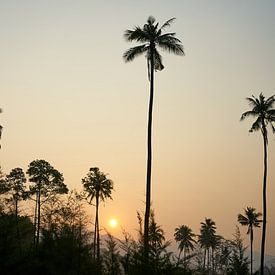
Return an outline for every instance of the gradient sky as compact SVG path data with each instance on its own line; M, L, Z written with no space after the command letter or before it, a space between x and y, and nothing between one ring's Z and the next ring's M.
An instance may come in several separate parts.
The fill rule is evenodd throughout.
M26 170L32 160L45 159L63 174L69 188L80 189L82 179L91 167L97 166L114 181L113 201L109 201L100 209L102 226L107 226L109 218L116 216L123 228L134 234L137 227L136 210L143 211L145 198L146 154L146 131L149 87L145 57L141 57L126 65L122 59L123 51L136 44L127 43L122 37L125 29L144 24L150 14L162 23L172 17L178 18L170 29L182 40L186 54L185 58L163 53L165 70L156 74L153 131L153 152L152 199L158 223L164 228L167 238L171 240L175 227L184 224L190 226L195 233L199 233L200 223L208 216L217 223L217 232L227 238L231 238L237 223L237 215L247 206L253 206L260 212L262 208L261 199L263 163L262 158L263 145L260 133L248 134L252 121L239 122L240 114L249 109L245 97L262 92L268 97L275 93L275 1L175 1L128 1L16 0L0 0L0 95L2 112L0 121L4 128L2 139L1 164L3 171L7 173L13 168L20 167ZM267 253L275 255L275 137L270 135L269 152ZM260 230L256 231L255 250L259 250ZM242 228L243 236L246 240L246 229Z

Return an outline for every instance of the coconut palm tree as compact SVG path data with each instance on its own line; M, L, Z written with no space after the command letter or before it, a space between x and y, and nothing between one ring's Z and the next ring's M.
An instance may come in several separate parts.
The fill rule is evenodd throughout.
M179 55L184 55L183 47L180 40L175 37L175 33L163 33L164 29L170 26L170 25L176 18L171 18L159 27L159 23L155 22L155 18L150 15L146 23L143 27L136 27L132 30L126 30L124 34L127 41L136 41L143 44L131 48L126 51L123 56L126 63L133 60L144 53L147 61L148 76L150 83L150 93L148 117L147 142L147 166L146 189L146 201L144 225L144 253L145 261L148 262L149 248L149 222L150 214L151 192L151 178L152 156L152 117L153 107L154 85L154 72L163 70L164 68L162 61L162 58L157 48L158 47L166 51Z
M198 237L198 241L200 244L205 250L204 251L204 256L203 269L205 269L206 259L206 254L207 256L207 268L209 271L210 265L210 248L213 247L213 246L216 241L216 229L215 222L210 218L205 218L205 222L201 222L200 234Z
M258 98L253 96L246 98L248 102L251 107L251 110L244 112L241 117L241 121L248 117L253 117L251 118L257 119L253 123L249 131L250 132L261 131L263 139L264 151L264 162L263 185L263 225L262 230L261 253L261 264L260 269L261 275L265 274L264 273L264 257L265 249L266 229L267 207L266 189L267 181L267 156L268 150L267 152L268 140L268 132L267 128L269 124L274 134L275 128L272 123L275 122L275 109L272 108L275 102L275 96L273 95L266 99L261 92Z
M258 212L259 213L255 212L256 209L252 207L246 207L248 208L244 209L245 213L244 215L240 214L238 214L238 221L241 225L245 226L249 226L248 227L247 235L248 233L250 236L250 247L251 253L250 257L251 263L251 275L253 274L253 227L260 227L260 223L263 221L258 218L262 216L262 214Z
M192 231L192 229L185 225L178 226L175 230L174 236L177 243L178 242L179 243L178 247L180 251L179 253L178 260L178 264L180 260L181 253L184 252L183 260L185 265L185 263L186 255L189 251L194 249L194 247L193 243L197 243L196 242L194 238L196 236Z
M111 195L113 188L113 184L112 180L108 179L104 173L100 171L98 167L92 167L89 171L86 177L81 180L83 185L86 198L91 205L95 198L96 213L95 217L94 245L94 261L96 258L98 266L100 261L100 248L99 225L99 205L100 201L104 201L109 198L112 199Z

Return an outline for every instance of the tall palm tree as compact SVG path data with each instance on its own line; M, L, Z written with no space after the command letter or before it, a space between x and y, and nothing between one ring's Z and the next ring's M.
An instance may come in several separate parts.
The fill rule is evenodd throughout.
M86 177L82 179L82 183L84 188L84 192L86 193L86 198L91 205L94 198L96 202L95 228L94 235L94 260L96 255L97 264L99 265L100 259L100 248L99 225L99 205L100 201L104 201L109 198L112 199L111 195L113 188L113 184L112 180L108 179L104 173L100 171L98 167L92 167L89 171Z
M261 253L261 264L260 269L261 275L265 274L264 273L264 260L266 232L267 205L266 191L267 179L267 157L268 135L267 126L270 125L274 134L275 128L272 123L275 122L275 109L272 108L275 102L275 96L273 95L266 99L262 93L260 93L259 98L254 97L254 96L246 98L249 103L252 109L243 113L241 117L241 121L248 117L256 118L249 131L252 132L258 131L260 130L262 134L263 139L264 151L264 162L263 185L263 225L262 230Z
M245 226L249 226L248 227L247 235L248 233L250 236L250 247L251 253L250 257L251 263L251 275L253 274L253 227L260 227L260 223L263 221L258 218L262 216L262 214L258 212L255 212L256 209L252 207L246 207L248 208L244 209L245 213L244 215L240 214L238 214L238 221L241 225Z
M214 221L210 218L205 218L205 222L201 222L200 234L198 237L198 241L203 248L205 249L204 252L204 256L203 269L205 269L206 261L206 255L207 257L207 268L209 271L210 265L210 248L213 247L213 246L216 241L216 226Z
M148 116L147 143L147 166L146 189L146 201L144 225L144 253L145 261L148 262L149 250L149 222L150 214L151 192L151 178L152 156L152 117L153 107L154 85L154 72L163 70L164 68L162 61L162 58L157 48L158 47L166 51L179 55L184 55L183 47L180 40L175 37L175 33L163 33L164 29L170 26L170 25L176 18L172 18L167 21L159 28L159 23L155 22L155 18L150 15L146 23L143 27L136 27L132 30L126 30L124 34L127 41L136 41L143 44L131 48L126 51L123 56L126 63L133 60L138 56L145 54L147 62L148 75L150 83L150 94Z
M192 244L196 243L195 238L194 240L195 235L192 231L192 229L185 225L178 226L175 230L174 236L177 243L178 242L179 243L178 247L180 251L179 253L178 260L178 264L180 260L181 253L184 252L183 260L185 265L185 263L186 255L189 251L194 249L194 245Z

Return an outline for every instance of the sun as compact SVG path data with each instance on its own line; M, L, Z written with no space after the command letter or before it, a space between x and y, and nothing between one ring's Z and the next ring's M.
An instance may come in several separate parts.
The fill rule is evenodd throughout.
M118 223L118 221L114 218L113 218L109 220L109 223L110 227L115 228L117 227Z

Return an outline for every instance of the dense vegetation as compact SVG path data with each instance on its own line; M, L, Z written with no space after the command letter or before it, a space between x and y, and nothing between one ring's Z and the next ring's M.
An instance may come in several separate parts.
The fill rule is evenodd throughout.
M26 176L22 169L16 168L6 175L1 172L0 239L0 262L1 274L75 274L144 274L144 264L143 257L144 249L143 218L141 214L137 212L137 220L138 236L136 240L128 233L123 231L124 239L120 240L100 229L97 210L99 205L99 201L111 198L113 183L106 175L97 168L91 168L82 181L83 185L83 190L79 192L69 191L64 183L62 174L54 168L45 160L37 160L30 163ZM163 229L157 224L155 214L151 210L149 228L149 274L248 274L249 268L249 261L245 254L245 249L238 227L231 241L227 240L218 234L215 222L210 217L201 222L198 236L194 233L191 228L185 225L181 225L175 228L175 240L178 245L178 253L173 252L171 248L171 240L166 240ZM89 221L86 204L91 204L95 199L95 222Z

